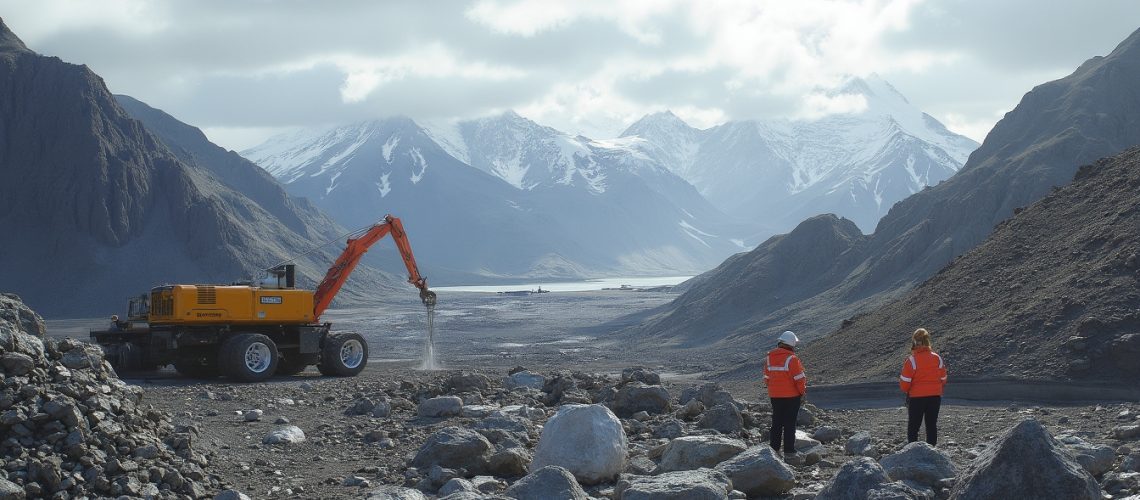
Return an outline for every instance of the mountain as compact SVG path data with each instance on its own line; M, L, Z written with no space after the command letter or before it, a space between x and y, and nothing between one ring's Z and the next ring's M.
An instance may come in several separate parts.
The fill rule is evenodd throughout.
M694 129L670 112L648 115L629 127L621 136L643 138L642 149L647 156L657 159L693 185L718 208L733 216L754 219L764 213L773 232L786 231L803 219L823 213L834 213L852 220L865 232L869 232L894 203L955 174L978 144L967 138L948 131L940 122L911 105L897 90L876 75L865 79L853 78L831 95L865 103L861 111L834 114L814 120L758 120L734 121L705 130Z
M1012 377L1042 379L1094 378L1120 383L1140 382L1140 334L1140 314L1135 307L1140 279L1140 207L1140 148L1133 149L1082 168L1073 182L1004 221L987 240L893 303L857 317L826 339L808 344L800 356L811 361L813 380L832 383L894 378L908 350L907 334L920 325L932 331L936 348L946 360L954 377ZM860 353L861 363L850 364L851 353Z
M346 226L360 225L390 212L404 218L423 267L436 283L500 277L581 278L605 273L674 274L699 272L742 247L729 237L736 228L691 186L664 167L636 153L619 141L605 142L570 136L510 113L485 119L423 127L409 118L398 117L278 136L242 154L275 175L293 195L305 196Z
M17 293L36 309L53 316L103 315L122 311L126 298L165 282L232 282L307 250L337 229L311 208L289 200L270 178L259 177L252 165L188 163L123 109L96 74L87 68L31 52L0 20L0 173L6 181L0 185L0 229L7 239L0 249L0 289ZM299 259L302 283L319 279L325 265L317 255Z
M791 278L774 270L797 267L798 255L778 250L783 240L804 238L796 245L807 245L826 240L828 232L852 233L841 228L847 225L834 216L803 222L809 229L827 221L827 230L796 231L774 238L750 252L732 258L694 280L685 293L621 335L640 340L650 338L685 345L691 337L721 350L730 345L750 349L768 345L778 332L789 328L809 339L832 332L844 319L885 304L933 275L954 258L970 250L990 234L994 225L1072 179L1078 166L1117 153L1140 142L1140 86L1140 30L1105 57L1092 58L1067 77L1035 87L994 128L957 174L894 205L870 236L851 237L833 259ZM697 331L693 326L705 321L719 325L715 333ZM763 290L764 294L747 295L748 289Z

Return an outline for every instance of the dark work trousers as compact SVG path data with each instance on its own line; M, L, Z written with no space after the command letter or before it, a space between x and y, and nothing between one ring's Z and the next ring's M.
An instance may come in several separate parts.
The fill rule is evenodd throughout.
M941 402L941 396L930 396L928 397L915 397L909 398L907 436L908 442L917 441L919 428L925 420L926 434L926 442L933 446L937 443L937 420Z
M795 453L795 440L796 422L803 397L794 397L792 398L770 398L772 409L772 424L770 432L770 446L777 452L781 450L781 437L783 441L784 454Z

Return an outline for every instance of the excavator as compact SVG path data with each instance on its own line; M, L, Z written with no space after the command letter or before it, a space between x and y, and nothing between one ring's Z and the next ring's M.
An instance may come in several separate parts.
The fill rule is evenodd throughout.
M321 323L320 318L369 248L385 236L391 234L409 274L408 282L418 288L420 299L428 310L429 334L437 297L419 271L404 228L399 218L387 214L381 221L349 234L345 248L314 291L295 287L295 264L282 264L269 268L267 279L224 285L163 285L130 300L126 321L120 321L115 316L109 329L90 332L90 337L103 348L108 360L117 371L146 371L170 364L182 375L194 378L212 378L221 375L238 381L255 382L277 375L295 375L314 364L323 375L345 377L358 375L368 363L368 344L359 333L332 333L330 323Z

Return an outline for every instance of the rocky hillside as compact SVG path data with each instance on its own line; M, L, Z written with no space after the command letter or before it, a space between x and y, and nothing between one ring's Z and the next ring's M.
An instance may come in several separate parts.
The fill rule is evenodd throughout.
M638 338L660 338L682 344L695 337L702 343L728 340L731 345L749 349L768 344L782 330L790 328L810 339L831 332L846 318L885 303L928 278L953 259L979 244L1000 220L1070 181L1078 166L1117 153L1140 142L1140 88L1133 83L1140 80L1140 30L1119 45L1109 56L1092 58L1067 77L1035 87L997 125L959 173L939 185L924 190L896 204L868 237L849 237L834 248L833 235L843 224L838 218L829 218L832 228L818 231L819 219L805 221L804 228L776 238L746 254L734 257L702 276L675 302L625 334ZM804 249L822 245L832 248L835 258L792 276L775 270L798 267L799 254L777 250L793 242ZM717 325L712 332L692 327L705 324ZM738 282L765 293L751 293Z
M914 328L922 325L932 331L938 350L948 362L955 377L1014 376L1028 378L1090 377L1118 383L1140 382L1140 312L1136 308L1140 278L1140 199L1135 195L1140 187L1140 148L1134 148L1081 169L1073 183L1040 200L1000 225L984 243L897 301L854 319L834 334L808 345L802 354L822 381L839 382L894 377L907 350L906 342ZM859 352L862 360L857 366L849 362L851 352Z
M121 107L98 76L89 69L32 52L0 22L0 173L7 182L0 183L0 228L7 240L0 248L0 287L20 293L36 309L49 316L102 315L122 311L127 297L168 282L228 282L255 275L259 269L298 254L337 231L311 209L286 199L279 186L236 163L204 163L215 158L198 149L197 161L187 162ZM302 274L309 282L319 278L326 264L319 256L300 261Z

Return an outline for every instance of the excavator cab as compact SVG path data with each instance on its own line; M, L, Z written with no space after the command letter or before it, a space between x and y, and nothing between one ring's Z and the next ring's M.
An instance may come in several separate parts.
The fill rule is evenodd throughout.
M129 302L127 318L128 321L135 321L144 322L148 321L149 310L150 308L149 294L140 294L140 295L130 298Z

